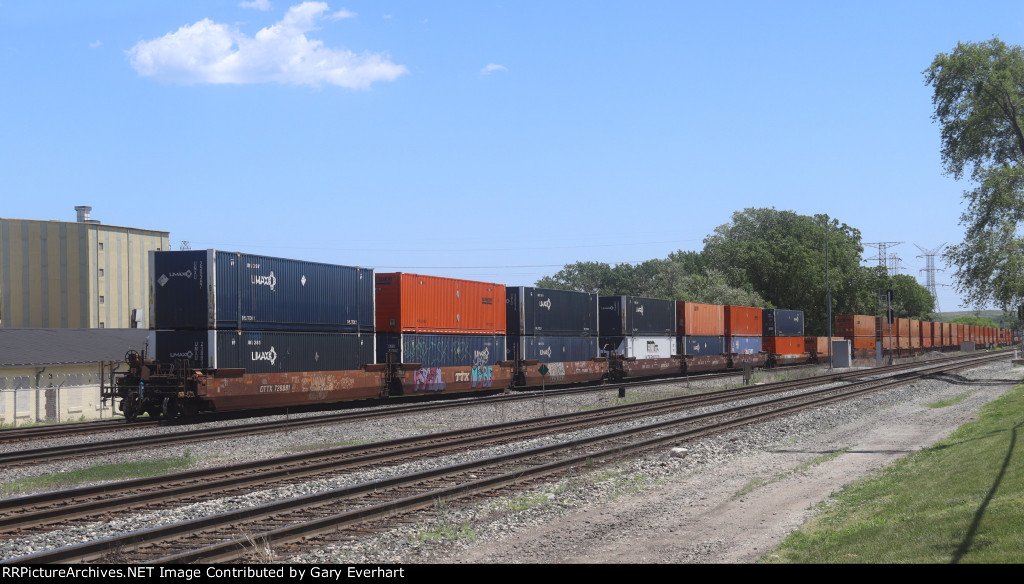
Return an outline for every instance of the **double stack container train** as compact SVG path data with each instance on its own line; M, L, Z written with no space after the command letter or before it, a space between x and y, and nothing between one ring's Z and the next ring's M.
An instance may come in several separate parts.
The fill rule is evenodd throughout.
M862 315L843 315L835 317L836 335L851 341L852 357L862 359L873 359L882 355L911 356L931 351L949 351L961 349L964 342L971 342L979 349L1007 346L1019 341L1019 332L1010 329L925 321L913 319L896 318L891 322L885 317Z
M211 250L150 253L151 358L131 351L126 357L130 368L104 381L103 397L118 400L126 417L191 415L197 412L297 406L419 394L480 392L512 388L636 378L821 361L823 340L804 337L804 315L802 311L717 305L630 296L611 296L402 273L375 273L368 269ZM853 339L854 355L863 357L885 338L900 352L955 346L968 339L982 347L1014 340L1011 332L936 323L897 322L891 328L874 317L837 317L838 336Z

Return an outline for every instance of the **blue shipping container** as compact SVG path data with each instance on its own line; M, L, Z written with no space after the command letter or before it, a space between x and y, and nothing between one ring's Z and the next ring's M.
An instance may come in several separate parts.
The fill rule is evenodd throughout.
M588 336L597 335L597 313L598 295L583 292L526 287L506 287L506 319L507 335L547 335Z
M461 366L469 367L493 365L506 359L505 335L465 335L398 333L382 333L377 335L377 350L378 362L384 363L388 352L392 352L400 363L420 363L423 368Z
M681 354L686 355L704 356L709 355L722 355L726 353L726 348L725 337L721 336L679 336L679 350Z
M729 338L729 352L742 355L757 354L761 352L763 346L762 337L735 336Z
M581 361L589 361L598 356L598 337L546 336L514 336L510 335L506 337L507 347L507 359L512 360L537 360L542 363L547 363Z
M804 337L804 315L803 311L795 310L771 309L763 309L763 336L768 337Z
M213 250L150 252L151 317L152 329L211 329L370 332L374 330L374 277L371 269L317 263Z
M155 331L155 356L158 361L170 363L186 358L192 368L243 368L248 373L274 373L353 370L374 362L374 333L334 333L312 332L211 330L207 331L182 330L178 331Z

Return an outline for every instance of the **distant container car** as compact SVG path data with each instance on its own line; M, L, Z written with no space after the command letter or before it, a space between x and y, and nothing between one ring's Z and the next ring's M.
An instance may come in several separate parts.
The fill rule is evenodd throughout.
M530 287L506 287L506 327L508 335L534 335L597 336L598 332L597 314L598 310L598 295L581 292Z
M373 271L369 269L212 250L150 251L150 296L151 328L158 330L182 329L205 330L213 329L372 332L374 328L374 304Z
M504 284L499 284L406 273L377 273L376 280L377 331L396 333L465 334L502 335L506 333L506 290Z
M804 312L799 310L765 309L763 312L763 337L804 337Z
M242 368L248 373L269 373L353 370L374 362L374 333L336 333L318 332L203 330L153 331L154 356L158 361L169 363L187 360L191 368Z

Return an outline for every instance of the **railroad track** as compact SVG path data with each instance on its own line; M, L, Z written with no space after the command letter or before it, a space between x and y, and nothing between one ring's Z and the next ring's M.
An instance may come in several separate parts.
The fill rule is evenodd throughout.
M975 366L996 355L972 359L968 364L931 366L913 374L897 373L897 379L885 381L862 381L841 387L803 393L797 397L775 398L758 404L666 421L580 440L551 445L465 465L432 469L419 473L325 492L181 523L55 551L11 560L15 562L121 561L229 561L239 558L239 550L252 547L252 541L268 541L277 545L313 534L326 522L335 526L376 519L395 513L407 513L431 504L438 497L453 498L495 489L526 477L537 477L578 465L587 459L613 460L624 453L690 439L708 432L715 432L812 407L958 368ZM228 533L249 533L243 540L213 528L217 523L230 525ZM186 533L193 543L187 545L175 543L175 533ZM223 540L226 536L230 541L226 544L195 545L195 541ZM556 453L569 448L576 454L566 457ZM507 436L495 436L495 440L509 440ZM465 436L468 441L481 439ZM739 399L740 391L731 399Z
M444 409L464 407L468 404L481 404L504 403L532 399L542 392L534 390L460 399L388 406L371 410L359 409L325 415L298 417L233 425L204 424L177 432L94 441L70 445L65 444L29 449L13 449L0 454L0 468L9 468L105 454L111 452L123 452L150 448L180 441L192 443L264 433L291 431L303 428L358 422L384 417L419 414ZM74 425L62 425L0 431L0 444L84 435L113 430L117 431L162 426L165 422L158 421L135 423L108 421L101 423L82 424L83 428L67 428ZM721 372L681 377L670 377L547 390L542 394L552 397L599 391L618 391L620 395L632 388L725 378L739 378L740 372ZM877 367L871 371L892 371L896 368L912 368L920 365L913 363ZM850 377L863 376L862 370L856 370L834 375ZM786 370L798 370L795 366ZM942 357L947 360L957 357Z

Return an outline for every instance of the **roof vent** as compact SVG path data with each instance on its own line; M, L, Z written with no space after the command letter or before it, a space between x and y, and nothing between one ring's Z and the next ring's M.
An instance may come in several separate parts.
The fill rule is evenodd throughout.
M82 223L86 223L97 224L101 221L90 219L91 206L75 206L74 208L77 214L77 222Z

